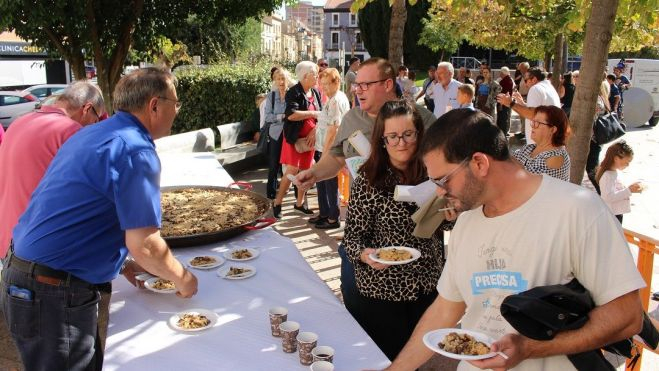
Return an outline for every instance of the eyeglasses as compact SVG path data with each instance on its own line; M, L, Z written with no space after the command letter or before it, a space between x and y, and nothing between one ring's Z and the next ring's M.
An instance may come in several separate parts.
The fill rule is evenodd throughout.
M318 65L321 67L328 67L328 63L322 63Z
M168 98L169 97L160 96L157 98L174 102L175 104L175 108L177 112L182 106L182 102L180 100Z
M382 137L384 139L385 143L391 146L395 146L399 144L401 139L402 139L404 143L408 144L415 143L417 139L417 135L418 131L414 130L409 130L404 132L400 136L395 133L389 133Z
M101 117L96 110L93 105L94 104L90 105L91 109L96 117L97 119L96 123L97 122L101 121Z
M539 128L540 125L544 125L549 127L554 126L548 123L543 122L534 120L531 120L530 126L535 129Z
M461 162L457 168L450 172L446 175L439 179L433 178L429 178L437 187L441 188L446 191L447 191L446 185L452 176L469 163L470 159L471 158L466 158Z
M357 90L357 88L358 88L363 91L367 91L372 84L379 83L383 82L388 80L388 78L379 80L367 82L361 82L357 83L357 82L351 84L352 89Z

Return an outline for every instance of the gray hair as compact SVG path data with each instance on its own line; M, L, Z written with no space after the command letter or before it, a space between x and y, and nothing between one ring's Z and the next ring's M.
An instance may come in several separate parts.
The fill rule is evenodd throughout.
M289 88L293 86L297 83L296 81L292 79L290 72L286 69L282 67L277 67L273 72L273 80L271 86L271 90L277 90L278 86L275 85L274 76L277 72L283 74L286 82L286 87Z
M136 70L122 77L115 88L113 95L113 104L115 111L135 112L144 108L153 97L164 96L169 88L177 83L176 77L170 72L156 68L150 67Z
M57 99L58 102L64 102L69 105L69 107L76 109L81 107L88 103L91 103L95 109L101 109L104 105L104 101L101 90L95 85L87 81L78 81L71 84L66 88L62 92Z
M518 65L521 67L525 67L524 68L528 69L530 68L530 64L527 62L522 62Z
M500 74L504 76L508 76L510 75L510 71L508 67L504 66L500 68Z
M447 68L447 70L452 74L450 75L454 75L454 69L453 65L449 62L440 62L437 67L438 69L444 67L442 68Z
M314 63L310 61L303 61L299 63L298 63L295 68L295 73L297 80L303 80L305 76L309 73L316 72L318 71L318 66Z

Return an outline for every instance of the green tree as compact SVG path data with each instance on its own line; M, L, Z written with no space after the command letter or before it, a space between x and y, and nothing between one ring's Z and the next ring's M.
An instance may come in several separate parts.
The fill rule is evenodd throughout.
M110 110L111 106L111 94L122 73L129 51L133 48L144 51L156 49L159 34L170 37L183 28L188 27L187 20L191 14L203 19L206 24L212 24L229 19L236 23L241 23L246 19L265 12L270 12L282 4L282 0L247 0L243 1L223 0L196 1L192 0L125 0L119 4L112 0L0 0L1 24L15 30L18 35L40 46L56 51L70 63L76 78L80 79L85 77L84 60L93 59L97 68L98 82Z
M389 58L389 50L391 17L392 9L389 0L375 0L367 4L358 11L359 25L363 42L370 55L376 57ZM426 45L418 43L423 27L423 20L428 18L428 10L430 6L430 1L417 1L414 5L406 4L407 19L404 28L402 52L405 64L424 68L430 64L436 63L437 59L436 54Z
M419 44L428 46L432 51L437 52L441 50L440 61L444 60L445 53L451 54L457 51L464 37L453 29L447 27L440 23L432 22L428 19L423 19L422 21L424 26L419 38Z

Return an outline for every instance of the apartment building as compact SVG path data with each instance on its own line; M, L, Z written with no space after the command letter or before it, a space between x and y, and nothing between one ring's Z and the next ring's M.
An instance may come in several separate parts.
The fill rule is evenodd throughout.
M350 7L354 1L352 0L328 0L323 10L325 19L323 32L324 38L324 54L331 66L338 66L339 62L339 55L341 46L345 48L346 64L353 55L363 60L370 58L370 55L364 46L359 28L357 14L350 13Z

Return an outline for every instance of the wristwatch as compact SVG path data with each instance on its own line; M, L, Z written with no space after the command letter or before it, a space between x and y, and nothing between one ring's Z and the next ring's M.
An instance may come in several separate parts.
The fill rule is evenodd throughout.
M515 101L514 97L511 101L510 106L510 108L513 108L516 103L516 99Z

